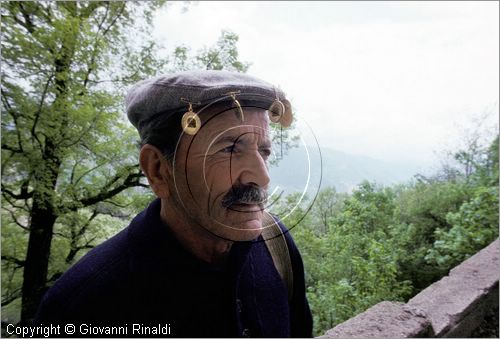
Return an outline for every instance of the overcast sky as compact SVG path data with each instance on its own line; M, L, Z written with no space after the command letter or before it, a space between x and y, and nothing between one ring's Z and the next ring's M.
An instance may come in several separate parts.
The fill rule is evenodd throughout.
M186 12L182 11L183 3L173 3L156 16L154 36L169 50L180 44L196 49L214 44L223 29L230 30L240 36L238 45L241 60L252 62L248 73L279 86L288 94L297 114L311 125L321 146L391 161L402 161L427 165L436 162L434 152L456 144L463 127L468 125L474 117L490 111L489 126L498 121L499 83L499 2L486 2L223 2L192 3Z

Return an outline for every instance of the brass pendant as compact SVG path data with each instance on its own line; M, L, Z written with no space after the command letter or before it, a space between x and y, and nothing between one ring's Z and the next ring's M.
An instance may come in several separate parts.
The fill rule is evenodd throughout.
M183 115L181 121L181 125L185 133L190 135L194 135L197 133L201 126L201 121L197 114L190 110Z
M269 114L269 118L271 122L276 123L280 122L281 119L285 111L285 107L283 103L278 99L275 99L273 103L271 105L268 110Z
M291 104L287 99L284 99L283 101L284 111L282 116L279 122L280 122L281 126L287 128L285 127L289 127L292 124L293 120L293 116Z

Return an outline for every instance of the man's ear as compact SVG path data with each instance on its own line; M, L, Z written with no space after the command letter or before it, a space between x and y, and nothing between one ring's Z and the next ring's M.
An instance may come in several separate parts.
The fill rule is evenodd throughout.
M169 190L168 181L172 176L172 168L159 149L154 146L146 143L141 149L139 159L140 166L145 175L146 176L150 186L157 197L164 199L168 198L170 193Z

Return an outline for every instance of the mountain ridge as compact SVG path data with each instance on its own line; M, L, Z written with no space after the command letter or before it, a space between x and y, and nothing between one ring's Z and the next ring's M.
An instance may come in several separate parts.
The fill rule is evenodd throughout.
M419 166L406 162L396 163L378 159L363 155L356 155L326 147L320 147L321 154L322 172L320 169L319 154L317 154L316 161L311 162L311 167L310 176L318 181L321 173L321 188L334 186L338 192L350 192L359 185L362 181L366 180L384 185L391 185L410 181L419 171ZM309 171L307 164L308 158L304 148L293 148L275 165L270 167L271 182L276 183L290 191L294 191L301 190L306 180Z

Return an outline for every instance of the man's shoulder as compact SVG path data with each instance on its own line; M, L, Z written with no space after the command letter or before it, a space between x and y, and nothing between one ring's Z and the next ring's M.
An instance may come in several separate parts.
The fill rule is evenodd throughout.
M113 299L122 288L127 285L129 278L128 227L111 238L107 240L90 251L75 264L64 273L46 293L43 299L40 311L44 317L46 316L50 317L52 313L57 313L60 317L66 312L66 316L70 317L74 316L72 310L84 310L86 304L92 304L92 308L97 308L99 300L103 301Z
M124 274L127 270L129 255L128 250L129 246L128 235L129 228L128 227L123 230L94 248L83 257L62 276L60 280L60 284L80 285L88 285L88 282L93 281L97 283L115 279Z

